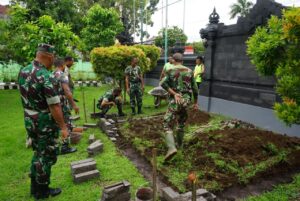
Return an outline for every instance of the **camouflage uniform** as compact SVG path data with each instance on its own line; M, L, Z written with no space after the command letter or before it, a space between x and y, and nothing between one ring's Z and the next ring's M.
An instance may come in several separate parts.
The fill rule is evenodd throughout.
M178 124L177 131L177 143L181 148L183 141L184 129L185 123L188 117L187 110L188 106L191 104L192 96L197 97L198 95L198 91L196 83L194 79L193 72L188 68L184 66L180 65L175 65L174 67L166 72L166 77L161 81L161 85L166 91L170 88L177 93L182 95L182 104L176 104L174 96L169 96L169 102L168 109L164 117L164 128L166 133L168 137L167 142L171 147L176 149L174 143L175 142L168 142L168 141L174 141L173 133L173 128L174 122L176 119Z
M72 123L70 119L71 113L71 108L67 98L65 95L64 90L62 87L62 84L66 84L69 85L69 81L67 75L66 77L65 73L59 70L57 70L53 72L53 76L54 78L52 80L53 85L56 91L59 96L63 114L64 118L64 120L70 132L71 130L72 132L73 127ZM65 138L65 143L69 143L70 141L70 135L66 140Z
M56 163L59 152L59 129L49 110L48 105L60 103L60 100L56 93L51 80L52 75L43 65L36 61L33 61L33 63L21 69L18 80L20 88L21 98L24 109L24 113L25 127L29 136L32 140L32 146L34 153L31 163L31 177L39 184L44 184L46 185L50 183L51 167Z
M128 66L125 70L125 75L128 76L129 80L130 91L129 94L130 98L130 102L131 108L135 108L137 102L138 109L142 107L142 100L143 92L141 84L141 78L142 74L141 70L139 66L137 66L133 68L132 66Z
M111 108L112 107L111 105L101 106L102 102L105 101L110 102L114 102L116 105L119 111L119 115L122 110L122 98L119 96L117 96L117 97L113 95L113 90L108 90L104 95L100 97L97 104L97 108L101 110L101 115L105 115Z
M66 67L64 72L66 77L68 78L68 81L69 87L72 93L73 94L75 86L75 85L73 81L70 73L70 69L67 67Z

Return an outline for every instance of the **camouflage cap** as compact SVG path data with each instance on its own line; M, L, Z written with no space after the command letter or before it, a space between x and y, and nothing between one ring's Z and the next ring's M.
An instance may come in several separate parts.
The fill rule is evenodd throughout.
M51 44L47 44L41 43L43 44L39 44L37 50L38 51L47 53L54 54L54 46L50 45Z

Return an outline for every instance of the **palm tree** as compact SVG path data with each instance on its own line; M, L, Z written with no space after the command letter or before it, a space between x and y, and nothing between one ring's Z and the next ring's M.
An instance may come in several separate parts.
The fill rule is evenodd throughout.
M251 8L253 7L253 3L251 1L243 0L237 0L237 3L231 5L230 8L231 8L230 15L230 19L232 19L236 17L236 16L240 16L244 17L249 13Z

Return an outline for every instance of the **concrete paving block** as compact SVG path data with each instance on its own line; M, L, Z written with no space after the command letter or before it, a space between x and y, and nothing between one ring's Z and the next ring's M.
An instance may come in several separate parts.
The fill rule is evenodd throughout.
M72 175L74 175L86 172L91 171L96 169L96 162L94 161L89 162L75 165L74 164L71 168Z
M114 131L110 130L106 130L106 134L110 137L115 137L115 133L116 134Z
M119 194L114 197L108 198L109 195L108 195L104 193L103 193L101 201L130 201L131 196L130 192L126 192Z
M175 192L172 188L168 187L166 187L162 189L162 197L167 201L179 201L180 196L179 193Z
M109 186L104 187L103 194L104 194L106 199L109 199L114 198L123 193L129 193L130 191L130 183L127 181L122 181L124 182L120 182Z
M92 128L96 128L97 126L97 124L93 123L84 123L83 127L84 126L85 127Z
M92 158L88 158L88 159L77 161L71 163L71 167L75 165L82 164L82 163L86 163L94 161L94 159Z
M73 179L75 183L81 183L87 181L91 179L96 178L100 176L100 174L98 170L94 170L90 171L74 175Z
M78 115L74 116L72 116L71 115L70 120L75 121L80 119L80 116Z
M108 119L107 121L112 124L115 124L115 121L112 119Z
M96 141L95 135L93 134L92 133L89 137L89 142L88 140L89 144L91 144Z
M124 119L119 119L118 118L117 123L125 123L127 121Z
M112 142L116 142L118 140L114 137L110 137L110 139Z
M89 145L87 149L87 151L90 155L94 155L99 153L103 151L103 142L102 144L100 140L96 140L96 141Z

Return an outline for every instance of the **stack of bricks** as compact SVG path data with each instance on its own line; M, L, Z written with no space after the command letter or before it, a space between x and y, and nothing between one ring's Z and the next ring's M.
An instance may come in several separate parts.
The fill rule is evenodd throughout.
M110 186L104 187L103 193L102 195L102 199L98 201L130 201L131 194L130 193L130 184L128 181L124 181Z
M88 146L87 151L89 155L90 156L94 156L102 152L103 150L103 144L100 140L95 140L95 139L96 138L92 139L91 140L91 141L94 140L96 141L93 142Z
M179 193L174 191L172 188L168 187L162 189L162 196L163 200L168 201L192 201L192 194L193 193L189 192L183 194L179 194ZM204 189L198 189L196 192L196 200L199 201L216 201L216 196L213 194Z
M115 142L117 139L118 136L119 138L118 132L118 128L116 127L116 123L113 119L109 119L101 118L100 121L100 127L103 132L109 137L111 141Z
M89 159L73 162L71 164L71 171L74 183L81 183L89 180L94 178L98 178L100 175L99 171L96 168L96 163L94 159L89 158Z

